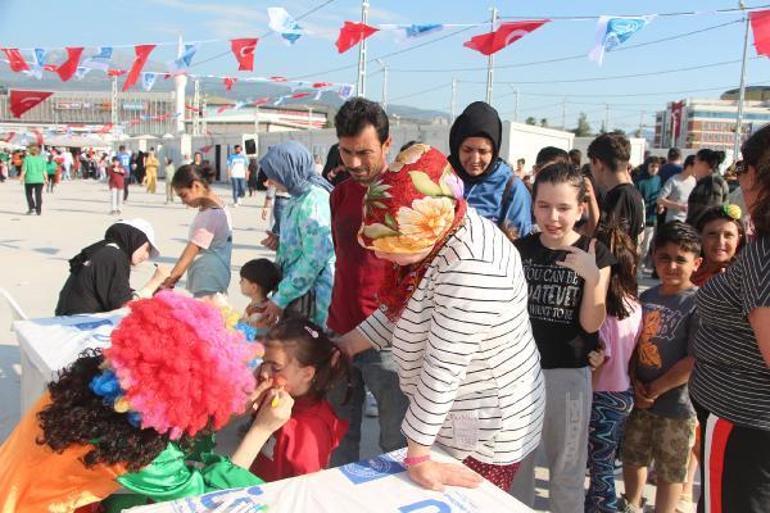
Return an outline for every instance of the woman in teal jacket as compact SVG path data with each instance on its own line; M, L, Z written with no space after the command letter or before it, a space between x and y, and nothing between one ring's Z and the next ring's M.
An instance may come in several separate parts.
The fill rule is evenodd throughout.
M286 191L291 197L284 208L280 222L281 228L280 238L272 234L264 243L268 246L278 250L276 260L282 271L283 277L267 306L264 314L267 322L274 322L284 313L302 315L325 329L331 297L335 256L331 230L331 217L329 201L330 184L315 172L313 158L307 149L297 142L291 141L271 147L260 162L260 167L277 191Z

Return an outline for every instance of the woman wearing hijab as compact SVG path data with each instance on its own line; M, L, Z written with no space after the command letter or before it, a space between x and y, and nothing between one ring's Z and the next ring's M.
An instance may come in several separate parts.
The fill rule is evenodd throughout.
M117 222L107 229L104 239L85 248L69 261L70 267L70 274L60 294L55 316L105 312L120 308L133 299L150 297L168 275L168 271L162 267L158 267L150 280L142 289L135 291L130 287L130 268L148 259L157 257L159 253L154 242L154 231L151 224L141 218Z
M478 486L479 476L458 465L430 461L431 446L438 445L472 469L507 492L520 461L537 447L542 427L545 395L539 355L533 338L527 310L528 291L519 254L503 232L465 203L461 183L442 153L424 144L417 144L400 153L395 162L367 190L359 242L378 257L393 262L380 294L381 307L358 327L340 338L340 346L349 356L370 348L381 349L392 346L393 355L398 364L399 384L410 403L401 428L408 441L406 464L410 478L427 489L440 490L445 485Z
M532 228L531 205L531 196L524 182L516 176L509 164L499 157L502 134L502 123L496 110L485 102L478 101L470 104L456 120L450 131L450 155L448 160L465 185L465 199L479 214L495 223L511 237L520 238L529 234Z
M279 192L287 192L291 197L285 206L280 222L281 226L280 238L269 231L263 244L272 249L277 249L276 261L281 268L283 277L264 312L267 321L272 324L284 313L302 315L325 329L333 282L334 250L331 232L331 218L329 202L330 184L315 172L313 158L307 149L297 142L291 141L271 147L260 162L260 167L268 178L268 183Z

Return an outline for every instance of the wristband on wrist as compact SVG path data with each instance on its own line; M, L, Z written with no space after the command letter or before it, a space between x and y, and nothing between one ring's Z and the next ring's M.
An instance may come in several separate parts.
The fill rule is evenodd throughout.
M414 457L406 457L404 460L404 466L409 467L414 466L431 460L429 453L425 455Z

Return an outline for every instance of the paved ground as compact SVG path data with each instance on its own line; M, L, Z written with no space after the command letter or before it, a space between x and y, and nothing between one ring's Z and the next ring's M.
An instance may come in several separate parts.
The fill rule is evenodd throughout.
M62 182L54 194L44 194L42 216L27 216L23 188L17 181L0 183L0 286L10 292L29 317L47 317L53 315L59 291L67 276L68 260L83 247L100 239L108 225L119 218L109 215L108 189L105 184L91 181ZM163 192L151 196L139 187L132 185L128 202L124 206L122 218L143 217L155 226L157 241L162 253L159 262L172 266L185 245L188 226L195 212L178 203L165 205ZM245 200L245 204L231 211L234 223L233 278L230 288L230 300L234 307L243 308L247 302L239 293L237 275L239 266L250 259L270 255L259 243L267 226L260 216L263 194ZM14 336L8 329L11 319L9 310L0 304L0 441L4 440L19 419L20 368L18 347ZM367 457L380 453L377 446L378 428L376 419L366 419L363 431L362 456ZM541 467L537 469L537 509L547 509L547 471ZM132 285L140 287L152 273L152 265L146 262L132 273ZM221 439L222 449L226 450L235 443L234 431L238 423L234 421ZM225 198L230 199L229 189L219 185L216 190ZM653 497L655 491L649 488L648 497Z

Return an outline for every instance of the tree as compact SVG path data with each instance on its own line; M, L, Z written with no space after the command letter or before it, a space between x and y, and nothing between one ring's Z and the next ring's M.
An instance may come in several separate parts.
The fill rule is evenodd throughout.
M525 121L526 124L529 125L537 125L537 121L534 117L530 116Z
M547 118L541 118L540 122L540 126L543 127L548 127L548 122Z
M577 126L572 132L578 137L584 137L592 135L592 130L585 113L581 112L578 117Z

